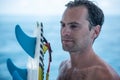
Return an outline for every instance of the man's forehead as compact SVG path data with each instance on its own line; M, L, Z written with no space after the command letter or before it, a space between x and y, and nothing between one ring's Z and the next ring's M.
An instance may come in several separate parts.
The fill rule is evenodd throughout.
M66 18L75 19L83 19L81 18L85 19L88 18L88 12L87 8L83 6L81 6L77 7L67 8L66 9L64 13L62 18Z
M81 6L70 7L71 8L67 7L69 8L66 8L65 12L71 12L75 11L77 13L82 13L83 12L88 13L88 9L84 6L81 5Z

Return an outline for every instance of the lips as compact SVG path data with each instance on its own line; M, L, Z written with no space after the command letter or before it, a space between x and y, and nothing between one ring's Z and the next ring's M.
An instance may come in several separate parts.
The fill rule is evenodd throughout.
M63 44L65 44L73 42L73 40L71 39L62 39Z

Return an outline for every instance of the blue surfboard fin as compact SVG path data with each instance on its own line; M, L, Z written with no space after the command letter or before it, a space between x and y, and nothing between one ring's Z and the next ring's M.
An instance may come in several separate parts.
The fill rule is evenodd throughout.
M12 76L13 78L13 80L25 80L27 79L22 79L20 75L17 71L14 71Z
M25 34L22 30L19 25L16 25L15 31L16 37L18 41L21 46L26 52L26 53L32 57L33 59L34 57L35 52L36 38L34 37L30 37Z
M9 71L13 78L13 80L27 80L27 69L21 69L17 67L16 67L10 59L7 59L7 66Z

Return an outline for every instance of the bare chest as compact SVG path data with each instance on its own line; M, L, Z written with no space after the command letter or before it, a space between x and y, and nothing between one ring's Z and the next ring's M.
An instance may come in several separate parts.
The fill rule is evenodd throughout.
M77 69L73 68L75 69L69 68L71 69L67 69L63 70L59 76L59 79L57 80L89 80L89 76L90 76L92 72L89 71L93 71L88 69L81 70Z

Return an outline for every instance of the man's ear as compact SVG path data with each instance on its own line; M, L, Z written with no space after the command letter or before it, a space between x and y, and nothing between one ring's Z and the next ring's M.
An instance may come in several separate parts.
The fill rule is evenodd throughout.
M91 38L96 39L98 36L100 32L100 25L96 25L98 26L95 26L91 29L92 31L91 30L92 34Z

